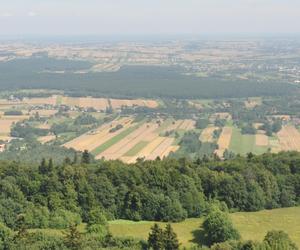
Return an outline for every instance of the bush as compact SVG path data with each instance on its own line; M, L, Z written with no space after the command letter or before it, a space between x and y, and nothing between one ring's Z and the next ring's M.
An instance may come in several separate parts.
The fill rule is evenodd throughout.
M68 228L69 225L77 225L81 223L81 219L80 215L77 214L72 212L61 209L58 209L51 214L49 223L49 227L51 228L60 229L64 229Z
M203 225L205 240L208 245L212 245L216 243L221 243L230 240L236 240L240 239L240 236L238 231L234 228L232 223L227 213L222 212L219 210L215 210L211 212L210 212L204 222Z

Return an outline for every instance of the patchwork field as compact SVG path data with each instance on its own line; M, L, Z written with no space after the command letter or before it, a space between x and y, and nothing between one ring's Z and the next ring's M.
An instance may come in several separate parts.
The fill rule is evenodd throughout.
M292 125L286 125L277 133L270 137L265 134L264 131L258 130L257 134L253 135L247 134L242 134L240 129L236 127L224 127L220 136L217 142L220 148L214 152L220 157L223 157L223 154L226 149L237 154L244 155L250 152L257 154L262 154L268 152L269 150L274 153L282 151L300 151L300 132ZM206 141L211 141L213 129L213 127L208 127L203 130L199 140Z
M157 101L153 100L133 99L134 100L114 99L99 98L87 97L61 97L60 103L69 106L76 106L82 108L89 108L93 107L97 110L105 110L110 107L114 109L119 109L124 106L129 107L137 106L153 108L157 108L159 106L158 105Z
M212 142L213 140L213 132L217 129L218 129L217 127L213 126L209 127L208 127L203 130L201 134L199 139L203 142Z
M84 151L85 149L91 151L95 150L97 147L110 139L126 130L126 128L130 127L131 125L132 119L128 118L121 118L123 119L116 120L112 122L105 124L94 130L88 132L63 145L64 146L68 148L73 148L80 151ZM124 128L120 129L114 133L110 133L109 130L114 127L118 125L119 124L123 126L123 127Z
M271 230L282 230L288 233L292 240L300 247L300 207L295 207L293 208L287 208L270 210L266 210L258 212L242 212L230 214L230 216L234 224L241 234L243 240L247 240L262 241L267 232ZM147 239L151 226L155 223L145 221L137 222L121 220L110 221L109 228L113 235L118 236L126 236L141 239ZM195 242L198 242L197 237L201 229L203 219L196 218L194 219L188 219L179 223L172 223L172 227L177 234L179 240L183 247L189 247L195 245ZM157 223L164 227L165 227L166 223Z
M105 98L83 97L69 97L57 95L54 95L50 97L40 98L25 98L21 100L17 99L13 100L0 99L0 109L9 109L15 107L26 106L49 105L55 106L58 105L65 105L74 107L87 108L94 108L97 110L105 110L110 107L113 109L119 109L124 106L130 107L137 106L153 108L158 108L159 104L156 100L136 99L109 99Z
M115 120L108 124L103 125L96 129L78 137L71 141L70 141L63 145L68 148L73 148L80 151L87 149L98 159L102 159L103 158L109 160L119 159L128 163L133 163L139 158L144 158L148 160L153 160L158 157L163 158L167 156L172 152L177 151L179 147L175 142L175 138L172 132L177 131L186 131L194 128L195 122L192 120L178 120L176 121L169 119L162 121L157 121L153 120L149 122L143 121L135 123L132 118L128 117ZM117 125L122 125L122 128L114 132L109 131ZM169 133L169 136L164 135Z

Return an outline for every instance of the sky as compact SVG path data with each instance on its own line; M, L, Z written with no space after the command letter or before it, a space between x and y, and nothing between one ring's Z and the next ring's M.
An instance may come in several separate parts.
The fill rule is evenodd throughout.
M44 35L48 36L61 35L155 35L188 34L202 34L207 33L211 34L248 33L271 34L278 33L300 33L300 0L8 0L2 0L0 4L0 36Z

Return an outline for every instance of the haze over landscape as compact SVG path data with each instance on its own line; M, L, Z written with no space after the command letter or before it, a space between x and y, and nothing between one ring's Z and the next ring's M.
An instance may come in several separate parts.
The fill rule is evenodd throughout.
M0 250L102 250L106 249L119 250L297 250L300 246L300 3L296 0L105 0L12 0L0 2Z
M298 24L300 12L300 3L296 0L244 0L240 1L230 0L212 0L208 1L200 0L154 0L150 1L140 0L115 0L111 1L101 0L91 0L87 1L77 0L54 0L50 1L30 0L24 1L18 0L2 1L0 13L0 31L1 35L17 36L21 35L42 35L46 36L61 35L118 35L158 35L181 34L200 35L204 33L213 34L247 33L260 34L285 33L299 33L300 29Z

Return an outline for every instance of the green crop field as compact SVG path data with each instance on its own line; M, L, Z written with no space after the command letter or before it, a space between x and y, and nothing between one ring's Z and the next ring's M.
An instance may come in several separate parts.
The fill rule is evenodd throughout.
M232 135L230 143L230 148L229 146L230 151L231 151L237 154L245 155L250 152L252 152L254 151L255 143L255 136L253 135L242 135L239 129L235 127L233 127Z
M240 129L233 127L233 130L229 148L229 150L237 154L245 155L250 152L251 152L255 154L262 154L267 152L269 147L265 146L256 146L255 137L255 135L242 135Z
M242 212L230 214L234 224L241 234L243 240L249 240L262 241L268 230L282 230L288 233L293 241L300 247L300 207L294 207L292 208L287 208L270 210L266 210L258 212ZM146 240L150 229L154 222L149 222L145 221L139 222L135 222L123 220L118 220L110 222L110 230L114 236L127 236ZM196 243L197 234L200 232L203 219L199 218L189 219L179 223L172 223L172 226L177 234L182 246L190 246ZM166 223L158 223L164 227Z
M141 141L139 142L126 153L125 152L125 156L134 156L140 152L143 148L147 146L149 142L143 141Z

